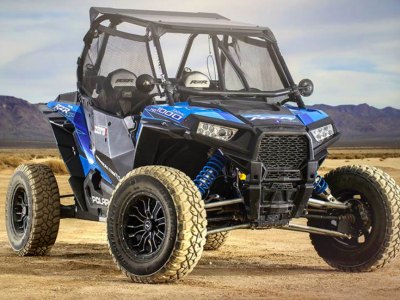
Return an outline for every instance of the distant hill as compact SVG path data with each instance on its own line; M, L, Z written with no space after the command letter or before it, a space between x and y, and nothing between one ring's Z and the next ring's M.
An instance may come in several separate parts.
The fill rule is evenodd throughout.
M387 107L383 109L378 109L367 104L362 104L358 105L341 105L337 106L321 105L310 106L311 108L320 109L324 111L331 116L339 130L342 132L342 138L335 146L360 146L383 147L400 147L400 110L395 108ZM24 147L48 147L55 146L54 140L50 126L36 104L32 104L24 100L10 96L0 96L0 147L11 147L15 146Z
M0 96L0 147L12 147L16 146L25 147L46 147L55 146L52 132L49 124L42 113L38 110L38 105L32 104L24 100L10 96Z
M321 105L315 105L310 107L322 110L331 116L339 130L342 132L342 138L335 146L360 146L383 147L400 147L400 110L391 107L387 107L382 109L378 109L367 104L361 104L359 105L341 105L337 106Z

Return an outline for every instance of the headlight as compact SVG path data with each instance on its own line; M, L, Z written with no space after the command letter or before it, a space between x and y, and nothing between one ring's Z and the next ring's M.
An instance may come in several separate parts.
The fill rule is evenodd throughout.
M334 134L334 130L332 124L330 124L310 131L314 138L319 142L320 142L328 138Z
M235 135L238 130L238 129L228 127L209 123L201 122L200 122L197 129L197 134L217 139L219 140L228 141Z

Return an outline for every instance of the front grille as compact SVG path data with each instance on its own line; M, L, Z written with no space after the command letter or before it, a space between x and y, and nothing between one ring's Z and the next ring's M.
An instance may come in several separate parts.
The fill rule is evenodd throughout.
M301 180L302 177L301 174L300 170L292 170L288 171L282 170L268 170L265 177L266 177L266 179L270 181L277 180L293 180L293 181L297 180Z
M307 159L308 155L308 139L303 135L286 135L282 136L278 135L263 135L259 148L258 158L265 166L269 170L298 170Z
M270 189L273 190L292 190L293 188L293 184L291 183L274 183L272 184Z

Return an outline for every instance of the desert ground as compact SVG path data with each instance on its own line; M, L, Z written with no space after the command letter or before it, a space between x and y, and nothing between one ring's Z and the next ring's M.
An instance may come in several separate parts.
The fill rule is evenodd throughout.
M193 272L183 280L173 284L151 285L133 284L115 268L107 249L104 223L65 219L61 220L59 235L50 255L45 257L18 257L13 254L8 244L4 221L4 205L7 186L14 167L21 162L32 161L49 163L56 172L59 185L62 194L70 193L65 172L55 150L10 150L0 150L0 299L33 299L54 298L69 299L73 298L120 299L130 298L143 299L275 299L399 299L400 289L400 258L381 270L375 272L350 274L337 271L326 265L314 251L307 234L303 233L274 230L240 230L232 232L227 243L218 251L206 252ZM322 169L325 172L335 167L347 164L367 164L382 168L400 183L400 149L334 149Z

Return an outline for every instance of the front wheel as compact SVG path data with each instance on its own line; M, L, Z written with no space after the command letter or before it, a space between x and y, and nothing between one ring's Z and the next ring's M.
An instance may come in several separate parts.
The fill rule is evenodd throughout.
M207 223L204 205L198 190L190 178L178 170L162 166L147 166L133 170L124 177L117 186L113 193L108 211L107 224L107 230L109 246L112 256L119 269L135 282L148 283L159 283L175 281L190 273L200 259L205 241Z
M362 166L344 166L336 169L328 173L325 178L328 183L333 195L340 201L350 203L350 210L341 215L331 212L329 217L337 216L337 220L320 220L310 219L307 225L346 233L353 236L349 239L337 238L310 234L311 240L318 254L331 266L344 271L355 272L369 271L383 267L398 254L400 243L400 188L390 176L377 168Z

